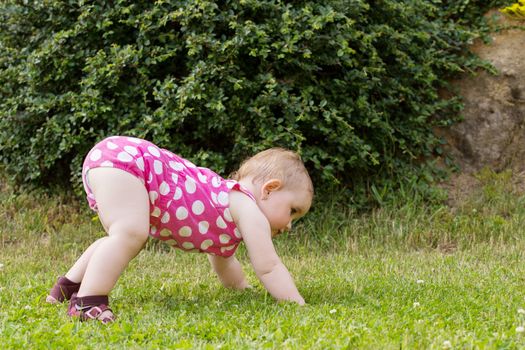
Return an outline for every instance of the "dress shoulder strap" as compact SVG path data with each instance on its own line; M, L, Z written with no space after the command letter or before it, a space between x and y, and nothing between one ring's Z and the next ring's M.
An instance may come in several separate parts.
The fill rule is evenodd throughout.
M228 187L232 188L230 189L232 190L236 190L241 192L245 194L249 197L255 202L256 201L254 195L247 189L235 180L228 180Z

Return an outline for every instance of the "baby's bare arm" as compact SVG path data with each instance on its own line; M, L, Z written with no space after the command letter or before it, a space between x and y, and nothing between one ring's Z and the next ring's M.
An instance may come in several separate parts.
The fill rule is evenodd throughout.
M237 259L233 256L226 258L212 255L208 255L208 258L214 270L217 274L220 281L225 287L230 288L242 290L249 287L249 285L246 279L243 271L241 265Z
M271 229L268 221L254 202L243 194L233 191L230 195L230 210L235 221L241 233L247 248L250 260L257 276L271 295L278 300L286 300L296 302L302 306L305 302L296 287L292 277L287 269L281 261L276 252L271 237Z

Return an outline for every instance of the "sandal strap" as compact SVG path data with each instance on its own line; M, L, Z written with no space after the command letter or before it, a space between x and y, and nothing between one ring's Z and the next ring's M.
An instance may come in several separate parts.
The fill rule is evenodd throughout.
M74 293L78 292L80 285L80 283L73 282L68 279L64 276L60 276L55 284L50 291L48 296L46 300L51 303L62 302L65 300L69 300Z
M81 312L81 317L83 320L94 319L101 321L103 323L107 323L111 322L115 320L115 316L113 314L112 310L106 305L101 304L103 305L94 306L89 309L89 310ZM107 312L105 316L101 315L106 311L109 311L109 315Z

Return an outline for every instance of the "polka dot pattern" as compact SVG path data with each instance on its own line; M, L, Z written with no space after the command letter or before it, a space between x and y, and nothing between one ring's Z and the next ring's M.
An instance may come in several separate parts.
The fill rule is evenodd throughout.
M160 148L148 141L130 137L115 136L101 141L88 154L83 165L83 179L90 206L96 210L96 199L85 184L85 175L89 169L97 167L112 167L121 169L137 177L146 187L150 204L150 235L173 247L189 251L199 251L226 257L232 255L243 237L236 226L228 207L230 190L237 190L245 193L253 199L252 195L233 180L225 180L211 170L197 166L193 163L167 150Z
M117 156L117 158L119 161L127 163L132 161L133 159L133 158L129 153L125 152L120 152Z
M100 159L102 155L102 151L100 149L96 149L91 152L89 159L94 162L99 160Z
M200 215L204 212L205 208L203 202L199 200L197 200L193 203L192 207L192 210L193 214L198 215Z

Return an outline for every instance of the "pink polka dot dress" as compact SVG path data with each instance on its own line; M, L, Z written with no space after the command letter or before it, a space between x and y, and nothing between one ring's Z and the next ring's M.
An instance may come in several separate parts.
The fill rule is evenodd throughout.
M225 257L233 255L242 238L232 218L229 208L229 191L234 190L241 191L254 200L253 195L234 180L226 180L207 168L199 167L169 151L158 147L149 141L130 137L114 136L105 139L96 145L88 154L84 162L82 176L90 207L96 211L97 207L96 201L87 181L86 175L89 169L100 167L112 167L121 169L139 178L144 184L149 195L150 205L150 236L159 239L172 246L183 250L203 252Z

